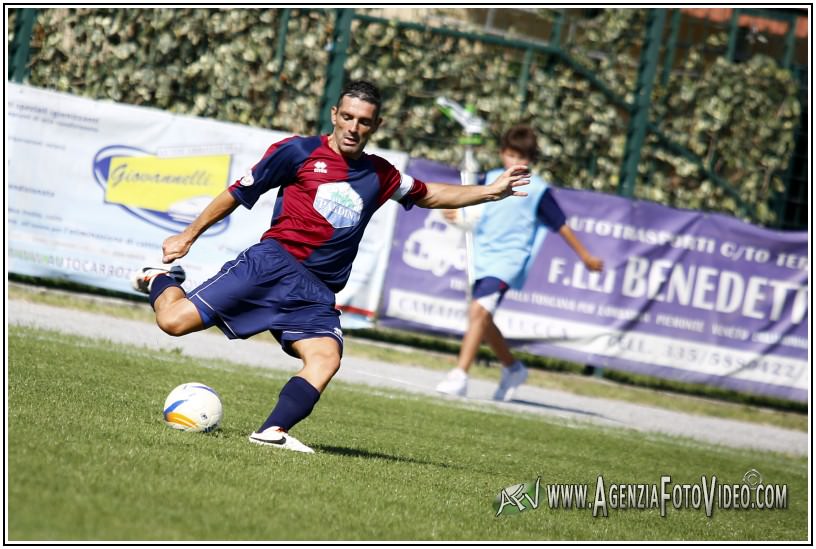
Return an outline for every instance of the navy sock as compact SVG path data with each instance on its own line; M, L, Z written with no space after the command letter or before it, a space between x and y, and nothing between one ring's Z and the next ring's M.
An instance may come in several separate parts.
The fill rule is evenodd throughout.
M310 414L320 397L320 392L303 378L295 376L286 383L280 392L278 401L270 415L258 431L259 433L272 426L277 426L287 431Z
M173 277L163 274L161 274L156 276L152 282L150 290L150 305L155 309L155 301L168 287L173 286L181 288L181 286Z

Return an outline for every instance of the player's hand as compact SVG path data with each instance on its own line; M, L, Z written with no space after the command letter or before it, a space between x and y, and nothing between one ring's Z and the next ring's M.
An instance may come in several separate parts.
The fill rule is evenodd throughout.
M585 266L589 271L598 272L602 272L604 265L603 261L599 258L594 256L590 256L582 260Z
M163 256L162 263L171 263L177 259L185 256L188 252L193 242L183 233L171 236L164 240L162 247Z
M518 164L512 166L504 172L492 183L488 186L493 200L500 200L510 196L527 196L527 193L522 191L516 191L515 188L521 186L529 184L531 175L528 166L524 164Z

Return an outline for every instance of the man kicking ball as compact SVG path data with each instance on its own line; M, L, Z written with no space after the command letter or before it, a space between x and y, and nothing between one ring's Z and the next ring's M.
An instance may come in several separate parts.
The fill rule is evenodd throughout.
M455 208L527 194L515 189L530 182L526 165L513 165L488 186L464 186L422 182L401 173L381 157L364 153L366 144L382 123L380 91L368 81L353 81L345 87L331 113L333 128L331 134L307 137L294 136L271 145L261 160L243 177L217 196L185 230L163 241L163 263L168 264L186 255L197 238L214 224L231 214L239 204L251 209L262 194L276 187L278 191L271 224L260 240L187 295L181 287L185 277L182 267L145 267L134 277L134 288L149 295L159 328L170 335L181 336L217 325L228 338L245 338L269 330L287 353L304 361L301 370L284 385L270 415L249 438L250 442L303 452L314 451L288 433L294 426L308 416L341 364L343 339L334 295L346 285L365 227L377 209L390 199L400 202L407 209L415 205L427 208Z

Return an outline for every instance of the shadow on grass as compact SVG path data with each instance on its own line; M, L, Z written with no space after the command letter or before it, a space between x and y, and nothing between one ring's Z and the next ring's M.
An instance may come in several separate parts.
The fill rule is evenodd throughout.
M526 400L516 399L512 399L509 403L517 404L534 407L557 412L565 412L590 417L600 418L611 422L620 423L619 421L599 413L574 408L570 408Z
M444 468L456 467L449 464L422 460L408 457L392 455L351 448L326 445L313 445L314 449L319 451L342 456L351 457L357 457L369 459L381 459L401 463L407 463L425 465L429 465Z

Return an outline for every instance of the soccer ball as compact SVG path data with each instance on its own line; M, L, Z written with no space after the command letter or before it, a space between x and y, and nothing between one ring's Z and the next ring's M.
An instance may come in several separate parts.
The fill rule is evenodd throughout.
M165 401L163 413L165 423L175 429L191 432L210 432L218 427L223 415L223 409L218 393L208 386L201 383L192 382L180 385L172 390Z

